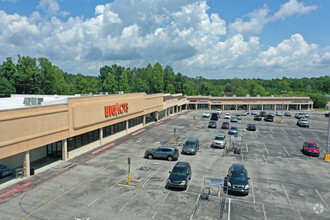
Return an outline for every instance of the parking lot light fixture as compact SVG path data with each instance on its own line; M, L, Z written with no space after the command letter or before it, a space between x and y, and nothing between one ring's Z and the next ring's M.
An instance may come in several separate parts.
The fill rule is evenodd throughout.
M326 153L324 157L325 162L326 161L330 161L329 144L330 146L330 118L329 116L328 125L328 133L327 140Z
M281 91L282 95L282 104L281 108L282 112L281 119L281 124L283 124L283 113L284 99L284 93L288 92L286 91Z

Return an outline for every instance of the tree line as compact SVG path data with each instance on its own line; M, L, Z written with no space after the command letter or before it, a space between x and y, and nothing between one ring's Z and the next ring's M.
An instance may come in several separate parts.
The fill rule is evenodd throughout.
M324 108L327 102L325 95L330 93L330 79L327 75L320 77L305 78L299 79L295 78L269 79L271 80L259 79L240 79L236 78L232 79L207 79L200 76L193 78L188 77L179 72L175 73L170 65L163 68L161 64L157 63L153 65L150 64L143 68L126 68L115 64L110 66L107 65L100 68L99 76L87 76L80 73L74 74L67 73L51 63L47 58L34 58L27 56L18 55L18 61L14 63L13 58L9 57L0 66L0 97L6 97L12 94L42 94L49 95L56 94L60 95L83 94L106 92L110 94L114 94L118 91L123 91L124 93L145 92L149 94L158 93L182 93L189 96L195 95L214 96L223 96L226 94L234 94L239 97L248 94L251 96L268 96L272 95L277 96L309 96L314 102L314 107L319 108Z

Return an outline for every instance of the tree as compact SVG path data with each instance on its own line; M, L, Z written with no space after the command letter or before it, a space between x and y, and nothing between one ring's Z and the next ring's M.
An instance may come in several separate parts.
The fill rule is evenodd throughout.
M324 95L315 93L316 94L311 94L310 97L312 100L314 104L313 105L314 108L325 108L326 104L327 104L327 100L325 96Z
M4 77L0 77L0 97L6 97L11 95L9 94L11 94L15 93L15 89L8 80Z
M124 70L121 74L120 78L120 82L118 83L119 89L118 91L125 91L123 92L128 93L132 90L130 90L130 86L128 82L128 78L127 73L129 71Z
M0 77L2 77L6 78L9 82L10 84L14 84L14 82L13 78L16 72L16 67L14 63L13 62L11 57L6 58L6 61L3 62L3 64L0 69Z
M160 64L157 62L152 69L151 76L152 79L150 84L152 93L158 93L163 92L164 84L163 68L162 68L161 64Z

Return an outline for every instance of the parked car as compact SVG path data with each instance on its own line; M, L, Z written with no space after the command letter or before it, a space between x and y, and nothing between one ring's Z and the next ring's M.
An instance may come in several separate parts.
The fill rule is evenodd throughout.
M309 123L307 119L303 118L301 118L297 121L297 125L301 127L309 127Z
M310 117L309 113L305 112L306 113L303 113L305 118L309 118Z
M246 110L242 112L241 115L244 116L245 116L249 115L249 111Z
M211 114L211 120L216 120L216 122L219 118L219 114L216 112L215 112Z
M190 137L192 138L188 138L183 146L182 151L183 154L191 154L196 155L196 154L199 149L199 142L198 138Z
M261 117L266 117L267 116L267 112L265 111L261 111L260 114Z
M247 126L247 130L254 131L256 131L256 125L254 124L248 124Z
M224 117L224 119L230 119L231 118L231 114L230 113L226 113Z
M167 181L167 185L170 189L170 187L176 188L187 189L188 185L188 181L192 178L191 177L192 172L190 164L187 162L177 162L175 166L173 167L172 171L169 172L170 174Z
M7 165L1 164L0 165L0 178L14 174L13 173L13 171L6 166Z
M220 148L224 148L226 144L225 135L223 134L217 134L212 142L211 147Z
M284 114L281 112L276 112L276 116L282 116Z
M233 122L238 122L238 120L237 116L233 116L230 121Z
M303 145L303 149L302 149L304 154L314 156L318 156L320 155L320 151L318 146L317 146L315 142L305 141Z
M238 128L237 127L233 127L233 126L229 129L228 134L233 135L237 135L238 133Z
M299 112L295 114L295 118L300 119L300 118L304 118L305 117L303 113L301 112Z
M179 156L179 152L178 148L177 148L173 146L161 146L161 147L150 149L148 149L145 153L145 157L149 159L157 158L160 159L166 159L170 161L175 160L177 160Z
M234 164L229 168L227 176L225 178L225 186L227 186L228 192L231 193L235 192L236 193L240 193L244 195L248 195L249 191L249 181L248 172L244 166L245 165L239 164Z
M216 121L210 121L208 127L209 128L216 128L217 126L217 125Z
M252 110L251 113L251 115L257 115L257 111L256 110Z
M263 120L262 119L261 115L255 115L254 118L254 120L259 121Z
M274 118L273 120L274 116L270 114L267 114L264 118L265 121L273 122Z
M222 114L222 110L221 109L217 109L216 112L219 112L217 113Z
M223 122L221 128L224 129L229 129L230 125L229 122Z
M209 118L210 117L210 113L208 112L204 112L202 117L205 118Z
M285 111L284 116L291 117L291 113L290 112L286 112Z
M240 114L236 114L235 116L236 116L238 120L241 120L242 118Z

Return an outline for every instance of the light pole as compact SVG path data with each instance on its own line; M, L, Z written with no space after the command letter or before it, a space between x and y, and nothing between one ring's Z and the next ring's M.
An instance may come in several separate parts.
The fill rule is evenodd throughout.
M284 99L284 93L288 92L286 91L281 91L282 95L282 108L281 106L282 111L281 120L281 124L283 124L283 113Z
M330 118L329 116L328 125L328 136L327 140L326 153L324 156L324 160L326 161L330 161L329 145L330 143Z

